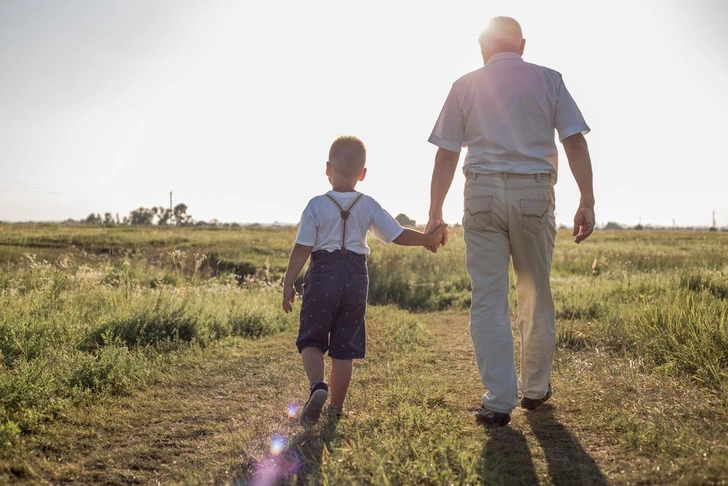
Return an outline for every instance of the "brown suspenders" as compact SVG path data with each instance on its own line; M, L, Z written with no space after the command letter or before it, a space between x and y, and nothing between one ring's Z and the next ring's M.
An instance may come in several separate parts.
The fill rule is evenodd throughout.
M363 195L361 192L348 207L345 211L341 206L332 196L327 193L325 196L329 198L336 206L339 210L342 221L342 239L341 244L342 250L345 250L346 224L351 211L355 205Z

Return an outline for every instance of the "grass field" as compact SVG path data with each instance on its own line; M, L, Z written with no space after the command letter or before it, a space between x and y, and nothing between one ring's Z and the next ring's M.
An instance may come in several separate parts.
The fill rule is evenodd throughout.
M646 231L599 231L583 244L574 246L568 232L559 232L553 267L559 349L554 373L554 399L539 412L515 414L511 426L493 431L475 425L471 415L482 392L466 327L470 299L461 229L453 227L451 243L435 255L420 249L402 248L372 240L368 359L358 362L345 418L305 434L286 411L304 399L304 377L293 345L298 316L281 312L279 288L295 228L168 228L0 225L0 482L266 484L267 479L300 484L728 484L728 233L712 232Z

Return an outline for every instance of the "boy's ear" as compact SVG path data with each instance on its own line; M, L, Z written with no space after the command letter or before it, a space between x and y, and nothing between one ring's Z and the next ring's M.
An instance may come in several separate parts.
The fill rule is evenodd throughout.
M331 174L331 165L330 161L327 161L326 164L326 170L325 175L330 176Z
M358 181L363 181L365 177L367 172L367 168L364 168L361 173L359 177L358 176Z

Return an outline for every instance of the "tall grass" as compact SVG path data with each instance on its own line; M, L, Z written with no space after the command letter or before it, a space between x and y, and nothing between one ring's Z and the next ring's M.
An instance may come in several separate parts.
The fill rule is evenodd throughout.
M127 393L142 384L154 381L163 371L164 365L191 350L205 347L219 340L238 337L256 338L296 326L295 315L279 312L280 298L276 287L263 283L249 282L241 286L235 278L195 280L195 285L181 281L179 286L162 284L150 285L149 276L141 271L148 266L146 262L120 263L93 267L50 263L28 256L13 269L3 275L3 287L0 293L0 449L15 444L23 432L33 431L69 406L110 395Z
M279 285L296 228L185 229L163 228L105 228L0 225L0 449L17 441L23 432L33 430L71 405L129 391L155 380L168 362L226 339L256 338L296 327L297 316L280 311ZM711 389L725 390L728 377L728 233L600 231L579 246L565 233L560 232L554 256L553 283L560 346L577 349L592 346L635 357L669 373L685 374ZM420 248L403 248L371 240L369 303L394 306L410 311L467 310L470 303L470 282L464 267L464 244L460 228L451 228L451 242L434 255Z

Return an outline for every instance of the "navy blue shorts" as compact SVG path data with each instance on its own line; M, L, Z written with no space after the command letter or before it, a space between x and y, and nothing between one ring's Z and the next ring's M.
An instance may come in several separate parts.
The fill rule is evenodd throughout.
M316 347L329 354L332 358L345 360L365 357L365 317L368 288L368 277L366 256L345 250L338 250L333 252L319 251L312 253L310 263L304 278L299 334L296 343L299 352L308 347Z

